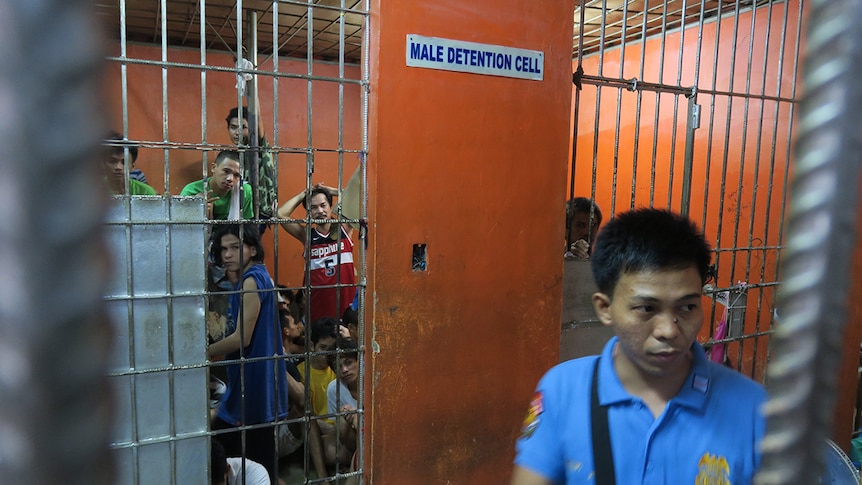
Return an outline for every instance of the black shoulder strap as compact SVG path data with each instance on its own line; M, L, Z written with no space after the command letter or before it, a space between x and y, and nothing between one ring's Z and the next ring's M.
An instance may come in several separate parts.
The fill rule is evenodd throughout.
M591 390L591 419L592 441L595 477L595 485L615 485L615 475L608 420L608 407L602 407L599 402L598 392L600 357L596 362L593 374Z

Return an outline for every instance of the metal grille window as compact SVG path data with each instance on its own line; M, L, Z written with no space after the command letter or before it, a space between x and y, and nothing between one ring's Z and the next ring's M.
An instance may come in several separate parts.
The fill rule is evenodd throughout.
M594 198L607 218L614 213L642 206L666 208L688 214L704 231L714 247L715 278L707 292L715 302L700 340L712 347L713 356L759 380L763 380L775 302L790 157L790 148L796 104L802 25L802 1L722 1L615 2L579 1L575 9L574 137L569 195Z
M104 78L104 103L118 137L105 145L123 152L122 195L115 195L105 223L114 262L113 280L105 299L115 327L111 381L119 401L112 447L119 463L117 484L210 484L210 440L224 431L210 428L210 376L224 376L225 365L251 366L255 361L244 353L236 360L216 362L207 359L207 344L231 332L227 302L236 289L215 285L208 236L226 221L208 219L205 196L180 197L185 185L212 176L217 154L226 149L239 151L244 181L252 188L252 224L261 226L265 265L274 282L308 295L345 286L358 290L358 341L362 343L364 309L368 66L366 53L369 12L368 0L280 1L222 0L98 0L97 13L110 33L107 45L108 65ZM304 256L312 237L297 243L277 223L315 224L313 215L302 210L279 216L276 209L294 196L321 183L334 188L333 227L352 227L355 284L338 281L325 287L312 286L309 277L314 268ZM306 438L294 454L280 460L280 476L290 483L321 483L331 476L360 478L363 468L360 425L356 458L319 476L312 458L312 427L323 418L362 418L364 398L360 384L357 410L315 416L307 383L302 411L275 420L243 426L243 449L251 448L246 438L259 429L277 430L293 423ZM248 106L248 116L239 113L238 122L248 124L248 139L232 138L225 117L233 107ZM298 364L309 374L308 361L315 355L308 344L300 354L257 358L277 368L279 359ZM139 196L138 169L157 195ZM364 381L363 350L359 346L358 383ZM310 343L311 324L309 307L304 314L306 339ZM341 349L323 352L335 361L345 360ZM336 306L351 304L336 290ZM245 382L227 384L246 395ZM339 245L347 232L336 232L333 243ZM338 430L335 447L343 448ZM269 336L281 344L282 334Z

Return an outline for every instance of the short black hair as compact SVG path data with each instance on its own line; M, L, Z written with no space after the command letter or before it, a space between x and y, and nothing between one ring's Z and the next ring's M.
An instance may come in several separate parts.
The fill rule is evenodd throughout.
M337 373L337 365L338 359L350 358L358 360L358 345L356 341L351 338L342 337L338 337L336 341L335 348L341 351L327 356L327 361L330 368Z
M698 271L704 285L710 278L711 249L703 234L692 221L685 217L666 210L642 208L617 215L599 232L591 259L591 266L595 282L600 292L612 297L614 288L623 273L662 269L683 269L693 265Z
M276 284L276 288L279 294L283 298L289 303L290 303L294 300L295 292L287 286L282 284Z
M210 250L212 258L216 265L222 266L223 264L221 253L221 241L224 236L229 235L233 235L240 239L243 244L256 249L256 254L252 257L252 261L259 263L264 262L264 250L261 243L261 238L257 226L250 223L245 223L241 224L229 224L219 225L214 232L212 237Z
M225 120L229 126L231 119L235 118L239 118L240 108L234 106L229 112ZM248 108L245 106L241 107L242 113L242 118L248 120L249 116Z
M319 194L323 194L326 198L328 205L332 206L333 196L325 189L319 187L313 188L307 198L302 198L302 205L307 211L307 200L311 199L315 196Z
M110 131L103 141L114 146L106 146L105 155L124 154L124 148L128 148L131 158L131 162L134 164L138 156L138 146L124 138L121 134L115 131Z
M278 312L280 326L282 329L289 326L291 319L295 325L298 321L290 310L286 309L279 309Z
M359 322L358 315L358 311L351 307L347 307L344 312L342 316L342 320L344 324L349 326L351 324L358 326Z
M211 481L212 485L220 485L225 483L225 476L227 469L227 459L226 452L223 446L219 441L212 439L211 442Z
M593 217L590 224L596 227L600 226L603 218L601 211L596 203L591 199L584 197L576 197L566 202L566 227L567 235L570 230L573 218L577 213L585 213L589 214L592 210Z
M316 345L322 338L328 338L332 337L337 339L339 335L338 329L339 323L337 320L331 317L323 317L313 322L311 326L310 338L312 343Z
M219 152L215 160L215 165L217 166L221 164L227 159L238 161L242 167L242 160L241 156L239 152L234 150L224 150Z

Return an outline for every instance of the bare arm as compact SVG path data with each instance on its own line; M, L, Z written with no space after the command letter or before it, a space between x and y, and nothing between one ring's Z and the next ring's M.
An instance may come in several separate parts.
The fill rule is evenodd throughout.
M324 451L324 447L321 435L321 431L317 420L314 419L310 421L310 450L312 461L319 479L328 476L325 464ZM323 483L328 485L329 481Z
M333 197L337 197L339 194L337 188L320 184L316 184L314 188L320 188L324 189ZM348 237L351 237L353 229L350 224L340 224L345 230Z
M290 218L291 214L302 204L306 196L306 191L303 190L284 203L277 211L277 217L280 219L285 219ZM303 243L305 243L306 231L304 224L297 222L284 222L280 224L291 236Z
M359 424L359 415L354 413L355 414L350 414L338 416L336 420L341 443L352 452L357 449L357 440L358 436L357 431ZM353 406L345 404L340 407L339 412L349 412L357 410Z
M213 216L214 202L220 199L215 195L213 191L209 187L209 183L205 183L206 205L206 211L207 219L212 220Z
M552 482L543 476L528 469L516 465L514 469L510 483L510 485L552 485Z
M291 404L301 409L304 409L305 401L305 388L302 382L297 381L294 377L287 373L288 389L288 397Z
M254 89L255 97L255 121L257 125L257 136L259 140L265 137L265 126L262 118L260 114L260 103L257 84L255 84L255 91Z
M260 310L260 297L256 291L258 288L253 278L246 278L243 282L242 289L246 292L242 296L242 305L239 314L243 324L238 326L235 332L223 339L210 345L208 349L208 354L210 357L224 355L238 350L249 345L251 340Z

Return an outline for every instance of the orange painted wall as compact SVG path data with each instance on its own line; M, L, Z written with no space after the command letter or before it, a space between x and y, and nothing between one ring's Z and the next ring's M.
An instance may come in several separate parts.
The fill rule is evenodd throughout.
M200 50L171 48L167 50L167 61L191 66L187 68L170 66L167 70L167 111L163 111L163 83L161 66L127 64L128 137L144 143L163 142L198 145L203 144L230 145L224 119L231 108L237 106L236 76L231 72L206 71L206 115L202 120L201 68ZM277 139L273 122L275 112L273 75L260 74L259 79L261 113L267 138L278 154L278 201L284 201L304 189L306 182L306 152L308 148L308 81L278 77ZM335 186L338 182L338 155L332 151L338 148L338 83L315 81L312 88L312 147L315 154L313 181ZM168 150L161 148L141 148L137 163L147 176L148 182L159 193L168 192L177 196L185 184L203 177L205 153L211 165L220 147L216 146L209 153L195 147L173 147ZM301 245L280 229L263 234L268 266L278 282L295 286L301 285L304 268ZM361 148L360 89L357 84L344 84L344 149L357 150ZM122 98L121 65L111 61L107 66L104 84L105 101L112 128L122 133ZM161 60L161 49L156 46L129 44L126 57L136 60ZM232 67L234 63L232 56L222 52L210 51L206 53L206 66ZM305 61L279 59L279 73L306 74L308 69ZM313 75L338 77L338 64L317 62L313 64ZM356 153L344 154L344 186L358 163ZM346 66L345 78L360 79L359 66ZM273 61L260 57L259 70L274 72ZM111 55L120 56L120 48L119 44L112 47ZM163 119L167 115L167 135L163 131ZM298 210L293 217L304 217L304 211ZM273 256L278 245L278 265Z
M560 326L563 229L558 201L564 197L569 126L571 45L573 1L552 0L498 0L407 2L372 1L370 194L373 307L367 314L368 341L365 431L370 435L366 452L371 483L424 483L481 484L505 483L511 471L515 439L538 377L558 359ZM545 51L543 82L405 67L406 37L408 33ZM411 272L412 244L428 244L428 272Z
M696 98L701 107L700 129L695 132L690 216L704 228L708 239L719 251L714 262L718 263L717 287L727 287L740 281L770 285L776 281L777 250L771 249L779 245L789 161L790 104L757 99L700 94ZM635 43L583 59L584 73L688 87L695 85L700 89L792 98L794 85L794 63L798 2L787 2L764 8L704 24L700 33L697 26L667 34L663 45L659 36ZM595 197L606 218L612 213L646 205L680 210L687 110L686 97L644 92L638 120L636 93L623 90L618 103L617 89L603 88L597 101L597 87L586 84L581 92L575 173L575 195L590 195L595 182ZM748 291L745 332L752 333L769 329L774 295L772 286ZM729 347L734 365L741 360L742 371L762 379L767 355L766 338ZM783 59L778 55L782 36L786 39ZM787 27L783 28L784 9L789 5ZM702 36L701 55L697 60L699 32ZM702 341L711 335L709 326L705 325ZM712 321L721 319L720 311Z

